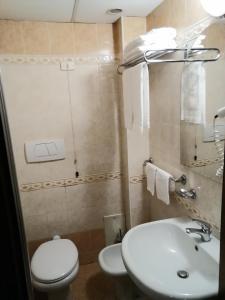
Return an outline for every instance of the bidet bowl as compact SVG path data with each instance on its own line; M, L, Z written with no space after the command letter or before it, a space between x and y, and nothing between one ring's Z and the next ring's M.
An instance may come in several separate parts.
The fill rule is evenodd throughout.
M100 253L98 258L100 266L104 272L112 276L122 276L127 275L127 272L124 265L121 254L121 242L117 244L108 246L102 249Z

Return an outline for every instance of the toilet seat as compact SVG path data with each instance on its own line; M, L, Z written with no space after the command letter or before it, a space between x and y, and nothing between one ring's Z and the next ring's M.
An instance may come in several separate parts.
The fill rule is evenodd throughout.
M76 267L78 263L78 252L76 247L73 242L67 239L60 239L56 240L52 240L41 244L34 254L31 261L31 268L32 274L35 280L41 283L48 284L55 283L62 280L68 276L73 272Z

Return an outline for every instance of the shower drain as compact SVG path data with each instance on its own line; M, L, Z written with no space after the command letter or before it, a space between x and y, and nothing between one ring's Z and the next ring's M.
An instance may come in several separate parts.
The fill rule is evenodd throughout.
M183 270L178 270L180 271L177 271L178 278L179 277L183 279L185 279L189 277L189 273L187 271Z

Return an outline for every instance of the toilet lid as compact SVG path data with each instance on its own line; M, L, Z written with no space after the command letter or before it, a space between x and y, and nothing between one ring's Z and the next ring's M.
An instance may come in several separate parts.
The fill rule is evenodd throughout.
M54 282L62 279L72 272L78 260L78 252L76 247L73 242L67 239L59 239L57 240L52 240L41 244L34 254L31 261L31 269L32 273L37 280L41 282Z

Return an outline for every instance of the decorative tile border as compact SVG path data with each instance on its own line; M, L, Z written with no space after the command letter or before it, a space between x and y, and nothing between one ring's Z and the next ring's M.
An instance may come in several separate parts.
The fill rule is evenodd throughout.
M134 176L129 178L129 182L133 184L141 183L144 182L144 181L146 177L145 175L141 175L137 176Z
M184 165L188 167L201 167L211 165L219 162L220 160L221 159L217 158L213 160L206 159L194 161L190 161L184 162Z
M0 64L30 64L34 65L39 64L49 65L56 64L56 65L67 62L72 62L76 65L89 63L95 63L104 64L115 63L119 60L113 56L109 55L99 56L73 56L51 55L47 55L49 56L43 55L6 55L2 54L1 56L0 54Z
M104 173L89 175L84 176L76 178L72 178L57 180L42 182L23 184L20 187L20 191L24 192L28 192L43 189L47 189L59 187L65 187L77 185L82 184L94 183L99 182L110 180L116 180L121 179L122 174L118 171L119 172L108 173Z

